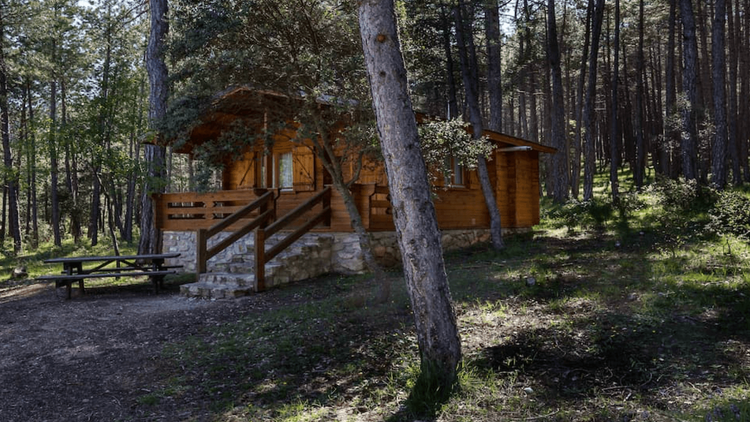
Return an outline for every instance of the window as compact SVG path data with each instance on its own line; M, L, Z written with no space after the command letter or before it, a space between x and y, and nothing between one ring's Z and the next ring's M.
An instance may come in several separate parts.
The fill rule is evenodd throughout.
M445 158L444 169L448 171L444 174L445 186L447 187L449 186L462 187L465 185L464 172L464 168L458 161L454 156L450 156Z
M288 152L277 155L278 165L278 187L285 189L289 189L293 188L293 157L292 152Z

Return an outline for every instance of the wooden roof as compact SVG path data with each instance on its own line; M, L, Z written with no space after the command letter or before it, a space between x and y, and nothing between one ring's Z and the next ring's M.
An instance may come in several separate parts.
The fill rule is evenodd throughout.
M249 124L263 125L269 119L284 119L283 112L276 116L268 116L268 111L288 110L289 102L300 101L285 95L268 91L256 90L246 86L229 88L215 95L207 112L200 123L192 129L189 139L185 144L174 151L180 153L191 153L194 147L212 139L216 139L238 119L241 118ZM513 136L489 130L484 130L483 135L501 146L529 147L533 150L546 153L555 153L557 149ZM440 119L420 113L416 113L417 121L421 122L427 119ZM326 99L320 99L319 104L326 105Z

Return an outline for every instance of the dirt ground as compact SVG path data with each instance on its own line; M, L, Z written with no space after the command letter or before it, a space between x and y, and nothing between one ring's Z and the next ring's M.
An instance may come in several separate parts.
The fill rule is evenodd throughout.
M167 291L155 296L146 285L88 288L83 296L75 294L71 301L65 299L64 288L56 289L50 284L21 284L13 286L4 281L0 285L0 421L105 421L208 420L209 414L199 397L184 397L189 403L162 402L157 406L145 406L137 399L150 394L165 377L160 357L164 345L199 333L204 327L235 319L244 314L272 306L273 296L257 296L228 301L207 301L180 297L175 286L168 286Z

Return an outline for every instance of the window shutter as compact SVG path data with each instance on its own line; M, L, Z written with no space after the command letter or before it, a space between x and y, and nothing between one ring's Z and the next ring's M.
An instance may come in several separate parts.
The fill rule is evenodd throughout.
M308 147L296 147L293 151L293 178L294 191L315 191L315 158L313 153Z

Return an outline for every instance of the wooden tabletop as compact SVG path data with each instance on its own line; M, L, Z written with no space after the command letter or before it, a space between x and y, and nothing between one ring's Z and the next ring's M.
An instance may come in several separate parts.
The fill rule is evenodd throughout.
M164 254L154 254L132 255L108 256L87 256L75 257L53 258L42 261L45 263L76 263L91 262L110 261L133 260L145 260L147 261L160 260L179 257L181 253L168 253Z

